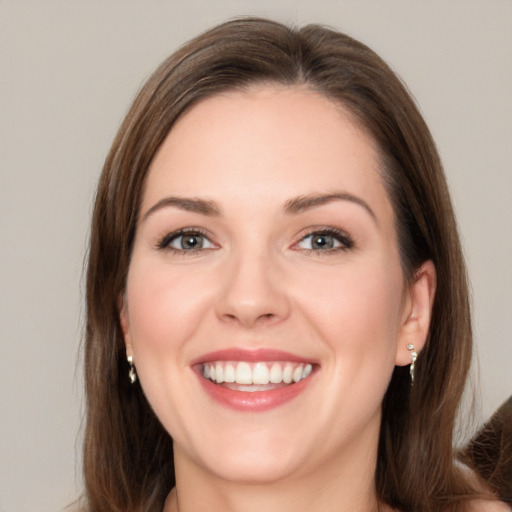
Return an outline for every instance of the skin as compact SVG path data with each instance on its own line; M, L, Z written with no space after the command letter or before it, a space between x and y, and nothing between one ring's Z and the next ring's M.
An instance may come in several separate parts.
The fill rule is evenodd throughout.
M165 510L186 512L205 511L370 511L378 508L373 479L381 412L381 402L395 365L410 364L409 342L420 352L426 339L435 287L435 268L427 261L418 271L414 282L405 284L397 246L393 209L380 176L378 157L372 140L342 107L310 90L266 85L243 92L231 92L202 101L180 118L158 151L149 171L120 315L128 354L132 355L142 387L152 407L174 440L177 485L167 500ZM249 349L268 348L286 351L318 362L318 367L304 391L290 402L264 412L235 411L212 400L203 390L190 362L209 352L232 347ZM182 251L179 237L162 249L162 240L182 228L200 229L205 235L203 250ZM217 216L160 202L170 196L214 202ZM298 197L349 193L350 199L338 198L292 212L284 212L286 205ZM327 228L345 233L330 249L312 250L311 235Z

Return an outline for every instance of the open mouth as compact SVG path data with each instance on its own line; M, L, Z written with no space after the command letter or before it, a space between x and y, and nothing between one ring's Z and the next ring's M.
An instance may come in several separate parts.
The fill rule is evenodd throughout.
M238 361L213 361L202 364L200 371L203 377L213 383L226 388L239 391L264 391L295 384L309 377L313 371L314 367L312 363L302 363L287 361L256 362Z
M191 365L204 391L217 403L239 411L261 412L273 409L292 401L310 387L314 376L319 373L320 365L318 361L309 359L287 352L271 349L247 350L235 348L229 348L206 354L194 361Z

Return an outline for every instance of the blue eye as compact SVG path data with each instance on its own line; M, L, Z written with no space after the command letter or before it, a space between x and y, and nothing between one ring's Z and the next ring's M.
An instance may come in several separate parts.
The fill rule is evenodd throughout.
M345 250L353 247L353 243L350 237L346 234L330 230L328 231L321 231L313 232L303 237L297 245L297 247L301 249L319 252L324 252L340 250Z
M163 249L167 248L181 252L191 252L206 249L210 249L215 248L215 245L202 233L195 231L181 231L179 232L170 234L165 237L158 243L158 248Z

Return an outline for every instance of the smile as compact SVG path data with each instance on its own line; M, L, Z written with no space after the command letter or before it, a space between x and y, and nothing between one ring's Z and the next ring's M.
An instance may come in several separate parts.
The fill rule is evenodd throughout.
M306 378L312 373L313 367L311 363L283 362L279 361L271 362L219 361L213 361L203 365L202 373L203 377L217 384L224 385L229 388L247 392L263 390L262 386L266 386L269 389L274 389L278 385L289 385L293 383L297 383Z
M276 408L291 401L303 393L309 387L320 370L320 366L316 360L311 360L286 352L263 349L252 351L233 348L208 354L195 361L191 365L203 389L209 397L219 404L238 411L255 412L265 411Z

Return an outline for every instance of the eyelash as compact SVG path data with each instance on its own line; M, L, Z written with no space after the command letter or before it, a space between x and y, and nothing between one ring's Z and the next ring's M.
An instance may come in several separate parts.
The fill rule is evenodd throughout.
M166 235L157 242L156 246L158 250L163 250L170 251L175 254L197 254L202 251L209 250L209 248L191 249L188 250L175 248L170 245L172 242L180 237L187 236L195 236L202 237L212 244L214 244L209 235L203 230L199 228L184 228Z
M311 237L316 236L327 236L331 237L340 244L340 246L326 249L299 249L306 254L327 255L337 254L340 251L347 251L354 248L354 242L351 236L347 233L339 229L331 227L317 227L307 232L294 246L295 247L302 242Z
M354 242L351 236L345 232L339 229L331 227L317 227L309 231L297 242L293 244L292 248L296 248L306 254L328 255L338 253L336 252L351 250L354 246ZM157 242L156 246L158 250L163 250L170 251L175 254L197 254L202 251L212 249L208 248L190 249L188 250L171 247L171 243L180 237L185 236L195 236L202 237L207 240L210 244L214 244L209 235L203 230L199 228L184 228L166 235ZM312 249L299 248L298 245L313 236L319 236L332 237L341 246L324 249Z

